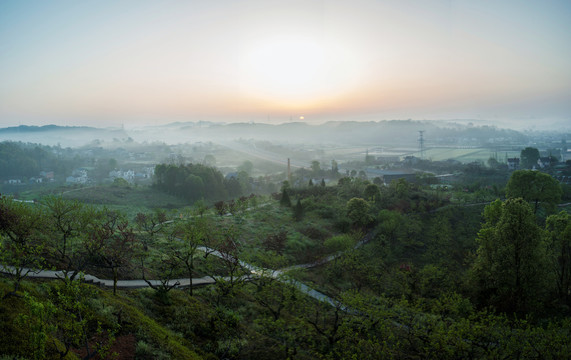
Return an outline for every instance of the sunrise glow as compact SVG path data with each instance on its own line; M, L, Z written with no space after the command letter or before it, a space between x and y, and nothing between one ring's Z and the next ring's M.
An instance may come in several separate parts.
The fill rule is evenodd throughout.
M361 0L349 3L340 1L269 2L250 0L241 2L223 1L215 3L177 2L168 5L150 1L131 2L0 2L0 123L6 124L77 121L87 123L113 124L118 120L167 122L175 120L258 121L269 118L276 122L287 122L293 114L311 115L311 121L346 120L378 120L396 118L568 118L571 108L570 26L571 6L565 2L549 1L522 7L518 2L384 2Z

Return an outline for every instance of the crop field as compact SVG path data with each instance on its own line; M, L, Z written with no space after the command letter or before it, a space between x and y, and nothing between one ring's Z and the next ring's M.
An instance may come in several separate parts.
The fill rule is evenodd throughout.
M436 161L441 161L451 159L457 160L464 163L467 163L475 161L479 161L486 162L490 157L497 156L497 160L500 162L504 162L506 157L519 157L519 152L515 151L503 151L496 154L495 150L488 148L468 148L464 149L460 148L431 148L425 150L424 158Z

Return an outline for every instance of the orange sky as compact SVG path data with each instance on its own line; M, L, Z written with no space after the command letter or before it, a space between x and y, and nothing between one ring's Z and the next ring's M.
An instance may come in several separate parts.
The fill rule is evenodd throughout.
M211 120L220 121L260 121L283 122L304 115L307 122L334 120L432 119L445 118L511 119L546 118L569 119L571 107L571 24L571 4L566 1L501 1L493 2L435 1L277 1L157 2L144 0L119 2L7 1L0 4L0 126L23 124L112 125L118 122L132 123Z

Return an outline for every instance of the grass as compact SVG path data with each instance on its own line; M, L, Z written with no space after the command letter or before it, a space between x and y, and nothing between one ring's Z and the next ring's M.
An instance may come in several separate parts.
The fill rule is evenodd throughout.
M454 159L464 163L468 163L476 161L481 161L485 163L489 158L496 155L495 149L487 148L471 148L467 149L453 148L440 148L436 147L425 150L425 158L435 161L441 161L450 159ZM520 153L517 151L502 151L497 153L498 161L502 162L506 155L509 157L519 157Z
M131 324L133 330L138 330L147 340L157 345L161 349L169 353L172 359L201 359L201 357L193 351L188 348L192 346L188 341L178 334L166 328L142 311L135 303L131 297L120 294L114 297L110 292L100 290L99 295L112 306L121 310L125 317Z
M98 304L109 311L102 311L92 308L96 315L97 321L105 327L117 320L108 320L109 315L114 318L116 314L120 314L122 325L119 335L136 334L137 340L148 344L166 354L168 359L201 359L202 357L192 350L194 346L189 340L169 329L166 324L162 324L152 317L160 318L160 314L147 314L144 305L136 301L137 296L133 296L137 292L126 292L120 291L117 296L113 296L111 292L102 290L89 285L82 285L92 287L95 292L90 304ZM20 297L13 296L0 300L0 326L2 330L2 336L0 336L0 354L15 356L30 356L34 351L30 343L28 329L17 320L22 315L26 315L30 312L25 303ZM45 286L52 286L50 284L32 281L23 281L22 290L31 293L39 302L46 301ZM53 347L54 341L59 342L50 334L46 344L46 359L59 358ZM9 283L6 279L0 277L0 296L10 290ZM176 301L180 303L182 298L188 297L180 291ZM64 359L77 359L75 353L71 352ZM138 290L148 296L150 291Z

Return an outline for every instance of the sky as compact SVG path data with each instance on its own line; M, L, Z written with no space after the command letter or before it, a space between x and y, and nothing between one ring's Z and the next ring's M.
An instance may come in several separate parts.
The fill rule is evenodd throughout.
M379 0L325 1L309 0L123 1L2 0L0 4L0 127L45 124L107 126L167 123L177 121L268 122L303 121L316 124L332 120L449 119L469 119L535 124L553 120L571 124L571 0L516 0Z

